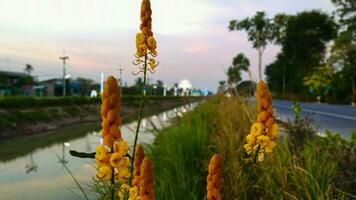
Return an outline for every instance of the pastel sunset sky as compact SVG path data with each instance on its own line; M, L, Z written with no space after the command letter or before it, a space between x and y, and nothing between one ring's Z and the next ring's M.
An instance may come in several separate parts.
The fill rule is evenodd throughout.
M140 0L0 0L0 70L22 71L26 63L32 64L35 69L33 73L42 80L61 76L62 69L59 57L64 49L69 57L67 72L73 77L81 76L90 78L100 81L100 72L104 72L106 76L111 74L118 76L117 67L124 67L123 78L130 85L136 77L130 75L135 69L131 62L134 58L135 46L135 35L138 30ZM206 88L215 91L220 80L226 79L225 71L229 66L233 57L241 51L250 59L254 78L257 79L257 53L251 46L243 32L229 32L227 28L230 19L240 19L254 15L256 11L265 11L269 17L281 12L288 13L295 13L305 10L318 9L330 13L335 9L329 0L151 0L153 13L153 29L158 45L158 59L160 63L155 74L149 76L150 78L163 80L168 86L184 78L190 80L195 88ZM269 45L265 52L263 65L271 63L279 50L278 46ZM248 79L245 73L244 78Z

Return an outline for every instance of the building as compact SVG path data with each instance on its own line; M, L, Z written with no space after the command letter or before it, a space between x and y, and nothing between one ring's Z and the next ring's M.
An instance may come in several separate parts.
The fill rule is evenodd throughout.
M51 78L53 79L43 80L45 81L40 81L37 87L38 87L42 90L40 96L63 96L63 79L59 78ZM82 87L80 82L76 80L70 79L66 79L66 92L67 96L78 95L79 95L81 88Z
M192 89L192 85L190 81L186 79L181 80L178 84L178 87L180 95L181 96L190 96L190 90Z
M31 76L27 74L22 72L4 71L0 71L0 96L12 96L21 95L28 96L32 94L32 88L34 84L34 78Z

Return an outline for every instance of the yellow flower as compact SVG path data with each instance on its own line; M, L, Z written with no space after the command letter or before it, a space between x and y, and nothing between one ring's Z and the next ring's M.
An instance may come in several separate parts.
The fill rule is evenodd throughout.
M250 134L249 133L246 137L247 143L252 145L255 144L256 140L256 137L254 135Z
M127 168L121 168L118 172L116 178L119 182L125 182L129 179L131 174L130 173L129 169Z
M104 165L100 167L98 172L97 175L98 178L104 181L109 180L111 179L112 175L112 169L111 167L107 165Z
M114 151L122 155L123 156L125 156L128 152L129 149L128 144L126 141L122 140L120 141L114 145Z
M153 36L151 36L147 39L147 43L150 50L155 50L157 46L156 43L156 41Z
M130 186L127 184L123 183L123 185L122 183L119 189L118 195L120 200L124 200L126 195L127 195L130 190Z
M141 44L144 44L146 42L146 38L144 34L141 32L140 32L136 34L136 44L137 46Z
M147 54L147 45L146 44L142 44L140 46L139 44L137 51L141 54L139 55L143 55Z
M110 154L109 154L104 146L100 145L101 146L97 146L96 149L95 159L96 159L97 166L100 167L103 165L107 165L109 162L110 158Z
M156 59L150 58L148 63L151 70L154 70L157 65L156 66L156 61L154 60Z
M115 168L118 168L119 167L119 163L122 158L122 155L118 153L113 153L110 159L110 165Z
M245 143L244 148L247 153L247 154L251 154L253 151L253 149L250 144L246 144Z
M130 187L129 196L129 200L137 200L139 199L139 195L138 192L139 194L138 188L139 187L135 186L131 188Z
M222 166L220 157L216 154L214 155L213 155L210 161L209 166L207 180L207 200L220 200L221 198L220 194L221 186L221 179L222 175L221 168Z

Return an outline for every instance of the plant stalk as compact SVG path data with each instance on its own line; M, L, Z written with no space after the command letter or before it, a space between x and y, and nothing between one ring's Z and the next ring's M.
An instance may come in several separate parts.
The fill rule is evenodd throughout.
M147 61L148 57L146 53L144 63L144 67L143 74L144 72L143 78L143 82L141 94L140 107L138 119L136 130L134 143L132 155L131 166L131 175L129 181L130 186L131 184L131 183L133 172L133 167L135 156L135 151L137 143L138 137L138 135L142 119L144 106L145 98L146 77L147 73Z

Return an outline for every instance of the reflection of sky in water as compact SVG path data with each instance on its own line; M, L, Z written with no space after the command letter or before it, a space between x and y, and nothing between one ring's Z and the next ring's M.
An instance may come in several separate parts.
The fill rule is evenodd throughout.
M71 199L75 198L73 192L80 195L80 193L72 178L60 162L57 156L66 161L68 167L80 183L88 183L96 173L94 161L90 159L86 159L76 158L69 155L69 149L89 152L94 151L96 146L101 143L101 138L96 131L81 138L69 141L65 144L56 144L46 148L34 150L27 155L5 163L0 163L0 198L5 200L10 199L14 200L21 199L31 200L34 199L38 200L47 199L56 200ZM186 108L186 106L156 115L145 119L139 136L139 143L153 143L155 136L153 132L154 127L160 129L169 124L169 119L175 118L177 114L193 109L198 104L192 104ZM123 138L132 144L134 139L134 133L137 123L133 122L122 126L122 130ZM37 165L37 169L32 169L32 171L26 172L29 168Z

